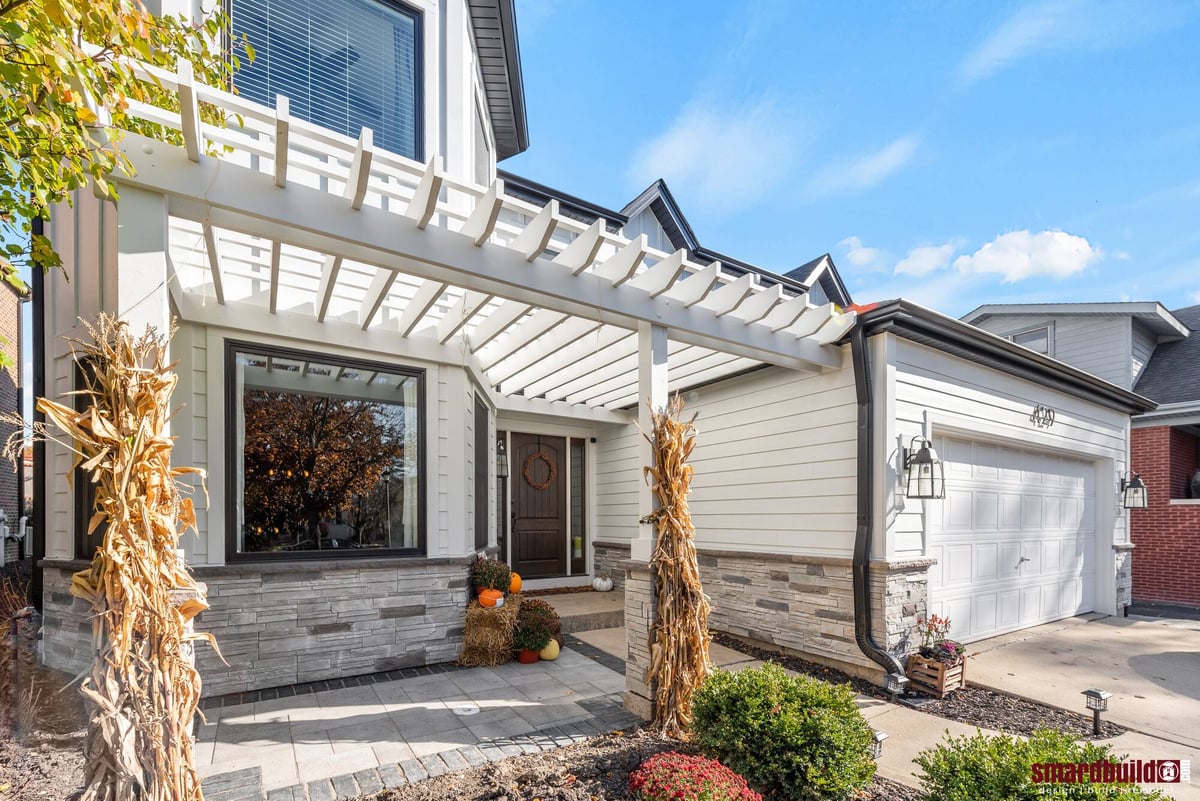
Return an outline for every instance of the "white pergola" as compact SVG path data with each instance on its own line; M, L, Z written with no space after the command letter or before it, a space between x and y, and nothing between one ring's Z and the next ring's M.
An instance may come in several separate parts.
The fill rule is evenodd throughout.
M118 309L125 312L146 301L146 293L160 275L176 312L184 321L257 331L463 365L487 388L498 408L619 422L643 399L662 403L670 389L693 387L764 363L807 372L840 367L841 350L831 345L854 324L854 313L810 304L806 292L714 264L696 265L683 250L667 253L650 248L644 235L631 239L609 232L603 219L589 225L561 215L555 200L542 207L505 195L501 180L484 187L443 174L436 157L426 165L375 148L367 128L355 140L289 116L287 99L280 96L275 110L193 81L188 64L174 73L143 67L146 75L177 94L181 111L132 103L131 116L163 126L163 136L127 134L119 144L137 172L121 178ZM199 119L201 102L225 111L229 127L207 125Z

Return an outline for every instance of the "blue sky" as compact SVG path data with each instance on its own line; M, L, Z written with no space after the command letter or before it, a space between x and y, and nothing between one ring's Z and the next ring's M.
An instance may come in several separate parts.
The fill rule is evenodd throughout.
M1200 3L1060 1L1010 4L949 2L845 3L571 0L516 0L532 147L503 167L601 204L619 208L658 176L666 179L703 245L780 272L829 251L858 302L904 296L956 316L986 302L1159 300L1171 308L1200 303L1200 9Z

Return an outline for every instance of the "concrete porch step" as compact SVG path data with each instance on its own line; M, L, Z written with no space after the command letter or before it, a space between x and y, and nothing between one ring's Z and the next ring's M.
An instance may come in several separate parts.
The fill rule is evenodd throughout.
M603 593L592 591L540 596L542 600L549 602L559 614L564 635L597 630L624 627L624 596L621 589Z

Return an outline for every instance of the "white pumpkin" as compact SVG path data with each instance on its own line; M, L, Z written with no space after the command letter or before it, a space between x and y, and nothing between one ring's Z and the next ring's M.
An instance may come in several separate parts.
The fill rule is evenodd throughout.
M593 581L592 585L594 590L598 592L607 592L613 590L613 581L611 577L605 576L597 576Z
M556 640L551 639L547 645L539 651L539 656L541 660L550 661L556 660L560 654L560 646Z

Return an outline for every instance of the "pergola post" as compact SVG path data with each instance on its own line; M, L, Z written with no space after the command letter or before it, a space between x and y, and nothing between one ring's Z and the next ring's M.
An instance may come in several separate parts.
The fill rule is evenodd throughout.
M650 563L654 547L655 527L653 523L641 522L637 538L631 544L631 558L626 565L625 596L626 672L625 708L647 719L652 718L654 691L646 678L650 664L650 632L656 617L656 595ZM668 398L668 336L666 327L643 322L638 327L638 418L641 431L647 433L653 430L651 411L666 406ZM638 483L638 514L641 521L654 512L657 505L652 491L639 470L635 479ZM643 455L641 465L653 465L654 456L651 444L644 439L639 450Z
M143 335L147 325L152 325L163 337L169 333L170 327L168 240L168 205L165 195L130 186L122 186L118 206L118 257L114 293L106 299L106 307L114 310L117 317L129 324L131 333L136 337Z

